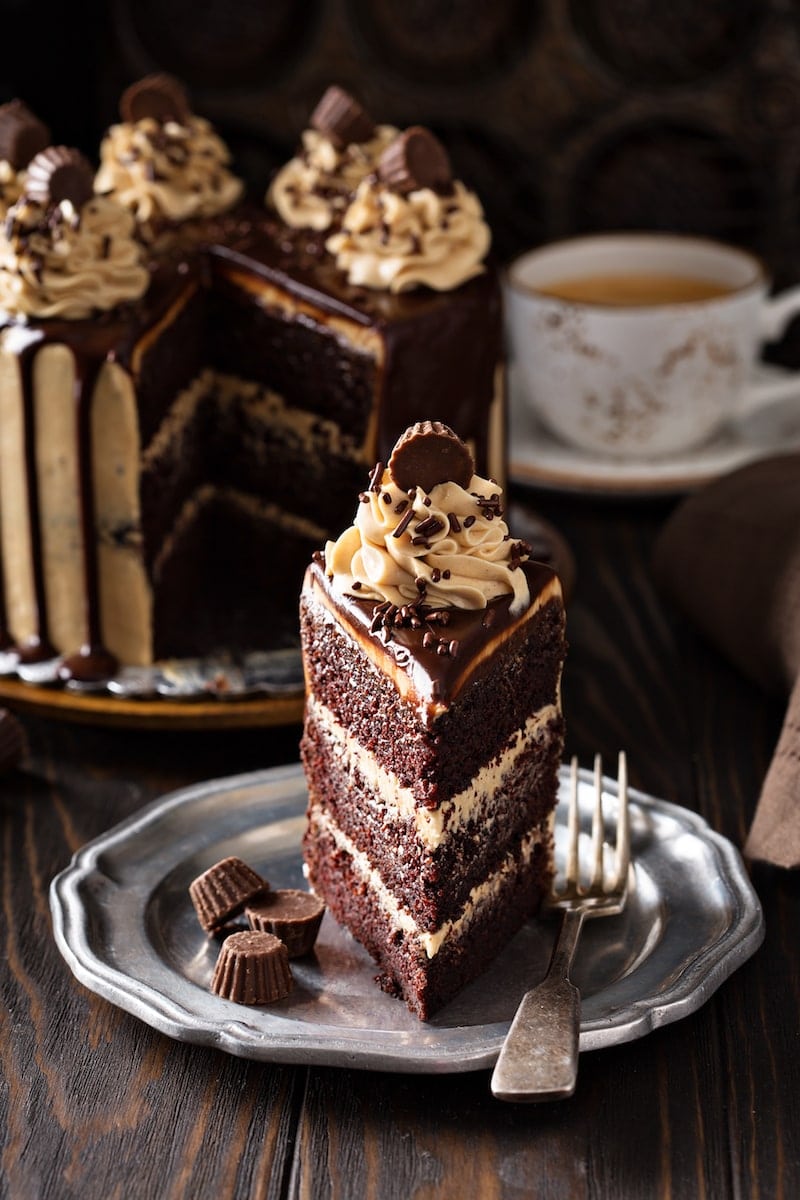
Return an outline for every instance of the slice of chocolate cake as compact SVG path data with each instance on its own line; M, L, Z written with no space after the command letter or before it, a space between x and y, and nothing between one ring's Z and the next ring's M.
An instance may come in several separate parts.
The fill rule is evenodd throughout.
M301 631L307 691L302 757L310 794L303 850L309 881L337 918L364 945L380 966L382 987L403 997L413 1012L426 1020L482 970L539 904L552 875L552 825L563 736L559 685L565 650L564 615L559 579L550 568L529 559L526 546L511 537L503 520L499 486L474 474L470 452L445 425L427 422L413 427L398 441L387 468L378 463L360 500L355 522L308 567L301 599Z

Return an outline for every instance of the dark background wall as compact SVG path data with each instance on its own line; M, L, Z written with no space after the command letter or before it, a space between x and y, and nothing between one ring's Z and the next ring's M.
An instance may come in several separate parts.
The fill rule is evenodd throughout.
M573 232L613 228L658 228L713 235L742 244L764 257L779 287L800 280L800 0L226 0L114 0L107 4L4 2L3 98L21 94L51 125L58 140L79 144L93 156L103 128L115 118L118 94L129 81L155 69L171 70L188 83L196 110L215 120L234 151L238 169L256 190L264 189L271 170L289 155L315 101L329 81L353 88L378 120L430 124L446 142L458 171L483 198L502 259L532 244ZM800 356L789 338L784 356Z

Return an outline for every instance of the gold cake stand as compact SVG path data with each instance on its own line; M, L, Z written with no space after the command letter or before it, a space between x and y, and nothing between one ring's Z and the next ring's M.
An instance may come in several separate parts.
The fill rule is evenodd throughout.
M109 695L83 695L63 689L38 686L15 679L0 679L0 700L17 712L87 724L145 729L168 729L172 731L251 728L294 724L302 721L303 695L272 697L250 697L238 699L126 699Z

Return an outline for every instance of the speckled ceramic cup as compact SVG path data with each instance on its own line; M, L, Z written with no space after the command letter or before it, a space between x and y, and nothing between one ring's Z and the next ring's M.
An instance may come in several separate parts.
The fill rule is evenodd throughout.
M725 422L792 393L800 394L800 374L755 385L750 377L762 343L780 335L791 316L800 310L800 287L769 300L769 282L760 262L747 252L705 239L657 233L653 234L602 234L550 244L526 253L511 264L506 277L506 303L510 353L523 396L547 428L567 442L600 457L657 458L690 450L710 438ZM719 285L724 294L708 299L625 305L569 300L549 295L545 289L568 280L638 274L689 278Z

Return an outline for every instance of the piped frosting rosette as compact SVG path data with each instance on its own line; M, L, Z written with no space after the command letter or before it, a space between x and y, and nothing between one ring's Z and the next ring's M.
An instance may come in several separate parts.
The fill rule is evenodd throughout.
M420 601L430 608L451 607L479 611L499 596L512 594L510 613L516 617L531 603L526 574L518 568L528 548L512 538L502 517L501 492L497 484L473 473L471 460L459 479L430 483L430 478L409 487L401 463L394 463L399 450L413 442L413 436L427 438L435 455L434 442L452 438L469 455L468 450L445 425L428 422L411 428L398 443L388 468L378 464L368 490L362 493L354 524L325 548L325 568L335 591L360 598L387 602L400 608ZM424 474L417 468L411 474Z
M397 137L381 156L377 173L362 180L343 218L341 230L329 238L325 245L353 285L398 293L424 285L438 291L449 291L484 271L483 263L492 241L479 199L459 181L452 179L449 161L442 145L425 129L413 127Z
M92 169L77 151L53 146L33 158L28 170L27 191L8 212L0 247L0 308L15 315L38 319L55 318L82 319L126 301L138 299L149 284L149 275L141 260L141 250L133 235L133 218L111 199L92 195Z
M94 182L96 193L113 196L117 202L132 213L144 238L154 237L165 224L176 225L192 219L215 217L229 210L241 196L244 184L229 171L231 157L227 147L208 120L191 113L183 88L169 76L151 76L138 82L124 93L120 103L122 122L111 127L101 145L101 163Z
M310 118L310 128L302 132L300 152L275 175L266 198L287 225L322 232L338 225L359 184L369 174L375 172L382 154L397 136L398 130L392 125L376 125L356 100L341 88L334 86L326 91Z

